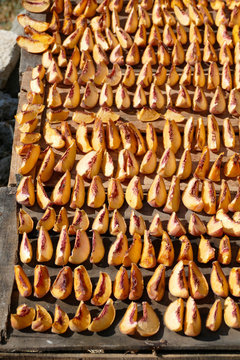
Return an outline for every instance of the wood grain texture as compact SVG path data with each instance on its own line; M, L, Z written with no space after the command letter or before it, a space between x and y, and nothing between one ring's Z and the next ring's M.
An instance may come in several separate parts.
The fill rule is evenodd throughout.
M15 264L18 244L17 226L16 215L16 208L15 193L14 189L4 187L0 189L0 292L1 296L0 307L0 343L5 342L7 335L7 325L11 300L14 278L13 265Z

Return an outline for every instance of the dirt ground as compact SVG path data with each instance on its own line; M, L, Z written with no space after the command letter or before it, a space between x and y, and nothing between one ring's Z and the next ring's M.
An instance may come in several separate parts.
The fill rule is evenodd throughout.
M12 23L15 17L19 12L21 9L21 0L0 0L0 29L4 29L8 30L11 29Z

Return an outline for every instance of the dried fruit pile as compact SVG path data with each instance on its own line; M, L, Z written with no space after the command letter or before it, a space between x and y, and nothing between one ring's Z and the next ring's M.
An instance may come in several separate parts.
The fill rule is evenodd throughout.
M11 318L12 328L21 329L31 325L32 330L42 332L51 328L54 333L65 333L69 327L74 332L88 331L99 332L111 326L115 318L115 308L112 299L132 301L118 325L121 333L132 335L136 332L144 337L159 333L160 322L152 301L161 302L166 291L176 298L166 309L163 320L168 329L190 336L198 336L203 327L197 301L206 298L211 290L217 297L206 318L206 328L216 332L222 324L222 304L219 298L224 298L224 320L228 327L240 328L240 310L234 298L240 296L240 267L231 267L228 280L221 267L231 264L233 258L240 263L240 251L235 255L229 237L240 237L240 171L239 154L235 152L239 141L236 135L236 116L240 116L240 30L240 8L237 1L224 1L188 0L143 0L140 4L135 0L131 0L123 8L123 0L105 0L99 5L93 0L82 0L74 7L70 0L38 0L34 2L23 0L23 6L31 12L47 12L51 22L37 21L27 15L17 17L29 37L18 37L18 45L32 53L42 53L42 63L33 69L26 100L16 117L21 135L17 151L22 160L19 172L22 177L15 196L19 205L20 264L27 264L34 260L40 263L49 263L55 255L54 265L62 267L51 285L48 268L41 264L35 265L33 286L35 298L42 298L50 292L55 299L64 300L74 293L80 304L73 319L69 320L67 313L57 304L55 310L54 320L44 307L36 304L36 310L25 304L19 306ZM106 252L108 267L118 267L113 284L107 268L99 273L99 278L93 291L92 280L83 264L101 264ZM15 265L15 277L18 290L22 298L32 295L32 285L21 265ZM36 225L24 207L34 207L36 202L44 212ZM209 264L213 259L210 280L210 288L202 269L195 264ZM180 207L192 212L186 228L178 215ZM152 211L148 226L141 211L147 203L158 211ZM139 319L136 301L142 298L145 290L150 302L142 301L143 316ZM95 306L104 306L92 321L88 301ZM28 234L38 230L35 256ZM190 240L201 237L196 258ZM210 240L214 238L220 238L217 258ZM127 222L122 212L124 206L133 209ZM163 118L162 131L149 122ZM116 237L109 247L105 243L103 235ZM144 269L154 269L148 281L142 273ZM178 256L174 256L178 237L182 244ZM165 285L165 268L172 268L171 274ZM164 213L170 214L166 228L162 221ZM58 241L54 246L51 235L59 232ZM146 122L144 135L139 129L140 121ZM99 208L94 220L90 221L90 212ZM181 109L191 109L187 120ZM70 225L69 213L72 209L75 213ZM134 120L124 121L129 115L135 114ZM188 282L183 268L188 264ZM218 114L233 116L219 120ZM133 237L132 244L128 244L128 233ZM195 120L194 112L204 114ZM208 215L208 222L202 221L202 215ZM229 190L234 182L236 194ZM155 245L160 242L158 256ZM185 313L183 299L187 299Z

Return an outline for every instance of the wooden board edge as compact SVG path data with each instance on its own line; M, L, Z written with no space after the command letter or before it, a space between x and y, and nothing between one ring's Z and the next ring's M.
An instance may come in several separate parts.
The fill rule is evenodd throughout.
M8 323L12 292L14 281L14 276L13 265L17 256L18 242L17 229L16 212L15 189L6 187L0 188L0 217L1 221L0 234L0 292L1 296L0 307L0 343L2 344L6 343L8 335Z

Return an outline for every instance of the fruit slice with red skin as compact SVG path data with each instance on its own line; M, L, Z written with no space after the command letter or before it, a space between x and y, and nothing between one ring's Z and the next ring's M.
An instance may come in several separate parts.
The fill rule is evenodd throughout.
M114 320L115 319L116 311L114 307L113 300L109 298L103 309L98 316L93 319L91 323L88 327L88 330L94 332L99 332L105 330L110 327Z
M88 273L86 269L82 264L74 269L74 286L75 298L79 301L87 301L91 298L92 294L92 283Z
M67 264L68 262L71 250L70 242L68 234L66 225L62 227L61 231L57 245L56 250L55 260L55 264L59 266L63 266Z
M90 242L86 232L83 230L78 229L76 233L76 236L74 246L72 250L71 256L69 258L69 262L73 264L80 264L87 260L89 256L90 252Z
M131 302L126 311L120 323L119 324L119 329L122 334L130 335L134 335L137 325L137 303L133 302Z
M51 316L47 310L42 306L37 304L36 307L36 319L32 322L32 326L31 327L33 331L42 332L44 332L51 328L52 324L52 320Z
M17 19L20 25L24 27L28 25L35 30L39 32L43 32L48 30L49 24L49 23L41 21L36 21L38 20L33 19L27 15L25 14L21 14L17 16Z
M218 262L224 265L227 265L231 263L232 255L232 253L230 241L228 236L226 235L220 240L219 247L218 258Z
M20 259L22 263L27 263L31 262L32 258L32 246L30 242L26 233L23 233L22 241L21 242L19 252Z
M56 220L56 214L54 208L48 206L40 220L38 222L36 226L36 229L39 230L41 226L46 230L48 231L52 229Z
M179 238L179 239L181 242L182 243L181 246L178 258L178 261L182 260L184 264L185 265L186 265L191 261L193 260L193 252L191 243L186 235L184 235Z
M130 283L129 300L137 300L141 298L143 293L144 287L144 283L142 274L140 270L136 264L134 263L133 262L131 266L130 279Z
M83 209L81 210L77 208L75 212L74 217L68 231L70 235L75 235L78 229L79 230L85 231L88 229L89 225L89 220L88 216L84 210Z
M32 293L32 287L30 282L27 276L24 271L20 265L15 265L14 268L15 279L17 286L19 292L21 296L26 297L30 296Z
M28 233L30 233L33 229L34 224L32 219L30 215L24 210L22 208L19 210L18 217L18 230L19 234Z
M197 266L193 261L190 261L189 264L188 283L191 296L195 299L201 299L205 298L208 294L209 290L209 287L207 281L205 277Z
M65 207L62 207L59 212L57 218L57 219L54 225L53 231L58 232L60 233L62 228L63 228L65 225L68 229L69 223L67 215L67 212Z
M100 276L99 277L98 282L94 291L92 299L91 298L91 303L94 305L101 306L107 302L111 295L112 291L112 282L110 276L105 272L100 272Z
M18 186L16 193L16 200L19 204L27 206L33 206L35 202L35 194L33 180L31 175L29 176L23 176Z
M142 247L142 242L141 237L138 233L134 233L133 237L133 241L129 248L126 252L123 259L123 265L127 267L132 265L130 264L134 263L137 264L140 259L141 255Z
M122 266L118 271L115 277L115 279L113 285L113 293L116 299L120 300L124 300L128 298L129 292L129 284L128 275L126 269Z
M142 318L137 322L137 326L136 330L141 336L146 337L152 336L158 332L160 327L160 323L159 319L157 315L151 306L146 302L142 302L143 314Z
M11 315L10 319L12 328L17 330L21 330L31 326L32 323L35 317L35 309L25 304L24 304L17 306L16 312L15 314L11 314Z
M103 258L105 253L105 250L102 238L96 230L93 230L92 239L92 249L90 258L90 262L95 264L100 262Z
M240 312L238 304L231 298L229 297L228 296L224 303L224 320L227 326L228 326L231 328L240 328Z
M61 205L59 206L65 205L67 204L70 198L71 190L71 175L68 169L63 175L55 186L53 191L51 195L51 201L53 201L55 205Z
M223 234L223 226L221 221L216 219L216 216L212 216L207 225L207 234L210 236L217 237L221 237Z
M212 265L212 269L210 277L210 284L213 292L217 295L222 297L226 297L228 296L229 286L228 288L228 283L224 274L218 261L214 261Z
M175 266L172 271L171 275L169 279L169 292L174 296L183 298L187 298L189 297L188 286L185 274L183 261L179 261Z
M116 240L114 242L111 246L109 250L108 257L108 264L111 265L117 266L122 264L123 262L124 256L128 249L128 241L126 235L121 232L117 235L117 236Z
M51 330L53 333L62 334L66 332L68 328L69 324L69 318L66 312L62 310L60 306L58 305L55 306L54 321L52 325L52 330Z
M37 54L42 53L48 49L49 45L50 44L39 42L41 41L36 40L23 36L18 36L16 40L18 45L25 50L30 53Z
M145 230L144 233L144 238L142 254L139 265L142 267L147 269L152 268L156 266L156 261L155 250L153 246L152 242L150 238L149 231Z
M182 331L183 327L184 309L184 303L181 297L171 303L170 304L167 308L164 315L164 322L167 327L169 330L177 332Z
M174 259L174 248L171 239L168 234L167 232L163 231L161 244L157 260L157 262L166 266L172 266Z
M196 304L193 298L189 297L186 304L186 308L184 324L184 333L185 335L194 337L199 335L201 331L201 318Z
M177 212L173 212L170 217L168 223L167 228L168 234L175 237L179 237L186 234L186 231L184 227L178 217L176 213Z
M81 301L76 312L75 316L69 322L69 328L74 332L81 332L87 330L87 329L91 322L91 316L89 311L87 307L83 301Z
M48 231L47 231L42 227L40 227L37 243L36 260L39 262L46 262L51 260L53 253L53 245L50 237Z
M165 290L165 266L162 264L160 264L155 270L147 285L147 292L150 299L154 300L159 302L163 298Z
M67 298L71 293L72 292L73 280L72 271L70 267L66 266L59 271L59 272L54 282L51 287L51 293L54 298L63 300Z
M44 265L36 265L35 269L34 270L34 296L38 298L41 298L45 296L48 292L50 290L51 282L48 270L46 266Z
M220 299L217 299L211 307L209 311L208 316L206 322L206 327L210 330L215 332L216 331L220 328L222 321L222 307Z
M209 240L204 238L201 234L201 238L199 243L198 252L198 262L206 264L207 263L215 258L215 250L211 245Z

